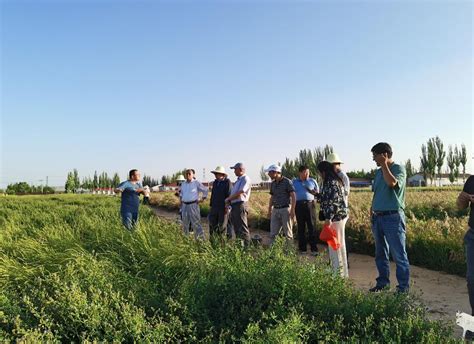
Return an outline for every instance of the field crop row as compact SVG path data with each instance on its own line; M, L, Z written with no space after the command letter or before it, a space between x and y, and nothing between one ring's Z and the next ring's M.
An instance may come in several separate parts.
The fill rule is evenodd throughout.
M454 342L449 329L440 323L427 320L424 309L412 296L386 293L380 295L364 294L332 272L323 261L300 263L296 255L284 253L280 244L271 249L251 248L247 252L229 242L222 246L193 240L183 236L176 225L161 221L146 207L142 207L140 220L135 232L127 232L120 223L118 199L98 196L8 197L0 199L0 342L51 342L202 342L285 343L316 342L336 343L345 342L438 343Z
M467 211L459 211L456 207L456 199L460 189L435 189L425 190L411 187L406 194L407 238L407 248L410 262L415 265L465 276L466 268L463 243L463 237L467 227ZM354 252L373 255L375 251L373 238L371 230L371 219L369 213L372 197L372 193L367 190L356 190L351 193L349 200L350 211L349 220L346 227L346 239L349 250ZM268 192L261 191L252 193L250 202L249 222L251 227L260 229L269 230L269 222L267 214L269 196ZM172 210L177 210L179 205L178 199L171 193L157 193L152 195L152 204ZM203 216L207 215L209 208L209 204L204 202L201 206Z

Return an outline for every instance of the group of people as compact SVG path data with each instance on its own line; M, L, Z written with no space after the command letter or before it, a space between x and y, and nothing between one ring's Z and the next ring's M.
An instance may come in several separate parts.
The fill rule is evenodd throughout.
M336 232L339 248L328 247L332 269L344 277L349 277L345 237L345 226L349 217L348 201L350 190L349 178L341 169L342 160L334 152L316 166L323 182L320 188L315 178L311 178L308 166L299 166L299 176L292 180L282 175L281 166L274 164L265 169L271 179L268 213L270 220L270 241L272 245L278 235L282 233L288 243L293 240L293 223L296 218L298 233L298 250L306 253L308 244L313 255L318 255L316 223L316 217ZM396 265L397 292L407 292L409 288L410 267L406 249L406 223L404 211L405 207L406 172L404 167L396 163L392 158L392 148L388 143L380 142L372 147L373 160L378 167L372 184L373 198L370 210L372 228L375 244L375 261L378 272L375 286L369 290L376 293L390 288L390 276L389 253ZM246 246L251 240L247 217L251 192L251 180L246 174L245 165L240 162L231 167L237 179L233 184L229 179L224 167L219 166L211 172L215 175L210 201L209 228L211 237L235 234ZM179 189L183 229L186 236L193 229L196 239L204 239L204 233L200 219L199 203L203 202L208 196L210 190L194 177L195 173L194 169L187 169ZM467 275L469 295L471 306L474 311L474 177L470 176L457 200L459 208L471 207L468 231L465 238L468 271ZM122 193L121 215L124 226L131 230L138 219L139 194L146 192L140 182L140 173L136 170L131 170L127 181L120 184L116 191ZM316 213L316 203L320 203L320 212Z
M242 240L247 244L250 240L250 233L247 220L248 210L248 201L250 197L251 189L251 182L249 177L245 173L246 169L243 163L236 163L232 168L237 178L236 182L232 184L224 167L218 166L215 170L211 171L215 176L210 200L209 225L209 230L211 237L217 237L225 234L230 238L235 231L236 237ZM201 220L199 204L207 199L209 191L207 186L205 186L194 177L195 173L194 169L189 168L185 170L185 175L180 185L180 189L178 195L180 199L180 209L184 234L189 235L190 230L193 231L196 239L204 239L204 232L201 224Z

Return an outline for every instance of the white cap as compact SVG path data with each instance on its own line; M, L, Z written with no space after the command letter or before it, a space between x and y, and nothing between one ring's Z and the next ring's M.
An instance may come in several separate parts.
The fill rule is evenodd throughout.
M273 164L269 166L265 171L266 173L267 171L267 173L272 171L281 173L281 167L279 165Z
M185 181L186 180L182 174L178 175L178 176L176 180L177 181Z

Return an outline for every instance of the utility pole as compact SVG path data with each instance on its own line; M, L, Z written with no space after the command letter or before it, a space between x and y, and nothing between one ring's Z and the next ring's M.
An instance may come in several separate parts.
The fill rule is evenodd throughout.
M48 176L46 176L46 186L48 186Z

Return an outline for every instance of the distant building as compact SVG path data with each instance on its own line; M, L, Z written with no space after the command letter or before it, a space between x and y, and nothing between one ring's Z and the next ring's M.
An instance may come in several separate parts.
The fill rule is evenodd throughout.
M350 177L349 180L351 188L352 187L356 187L354 188L361 187L368 187L372 186L372 181L371 179L361 178L354 178Z
M407 185L410 186L426 186L426 183L424 178L422 174L415 174L407 179Z
M449 174L445 173L441 174L440 179L438 175L433 179L433 184L431 184L431 180L429 177L427 182L421 173L418 173L407 179L407 184L410 186L443 186L460 185L464 185L462 174L460 174L459 178L452 183L449 179ZM464 180L466 180L471 174L466 174Z

